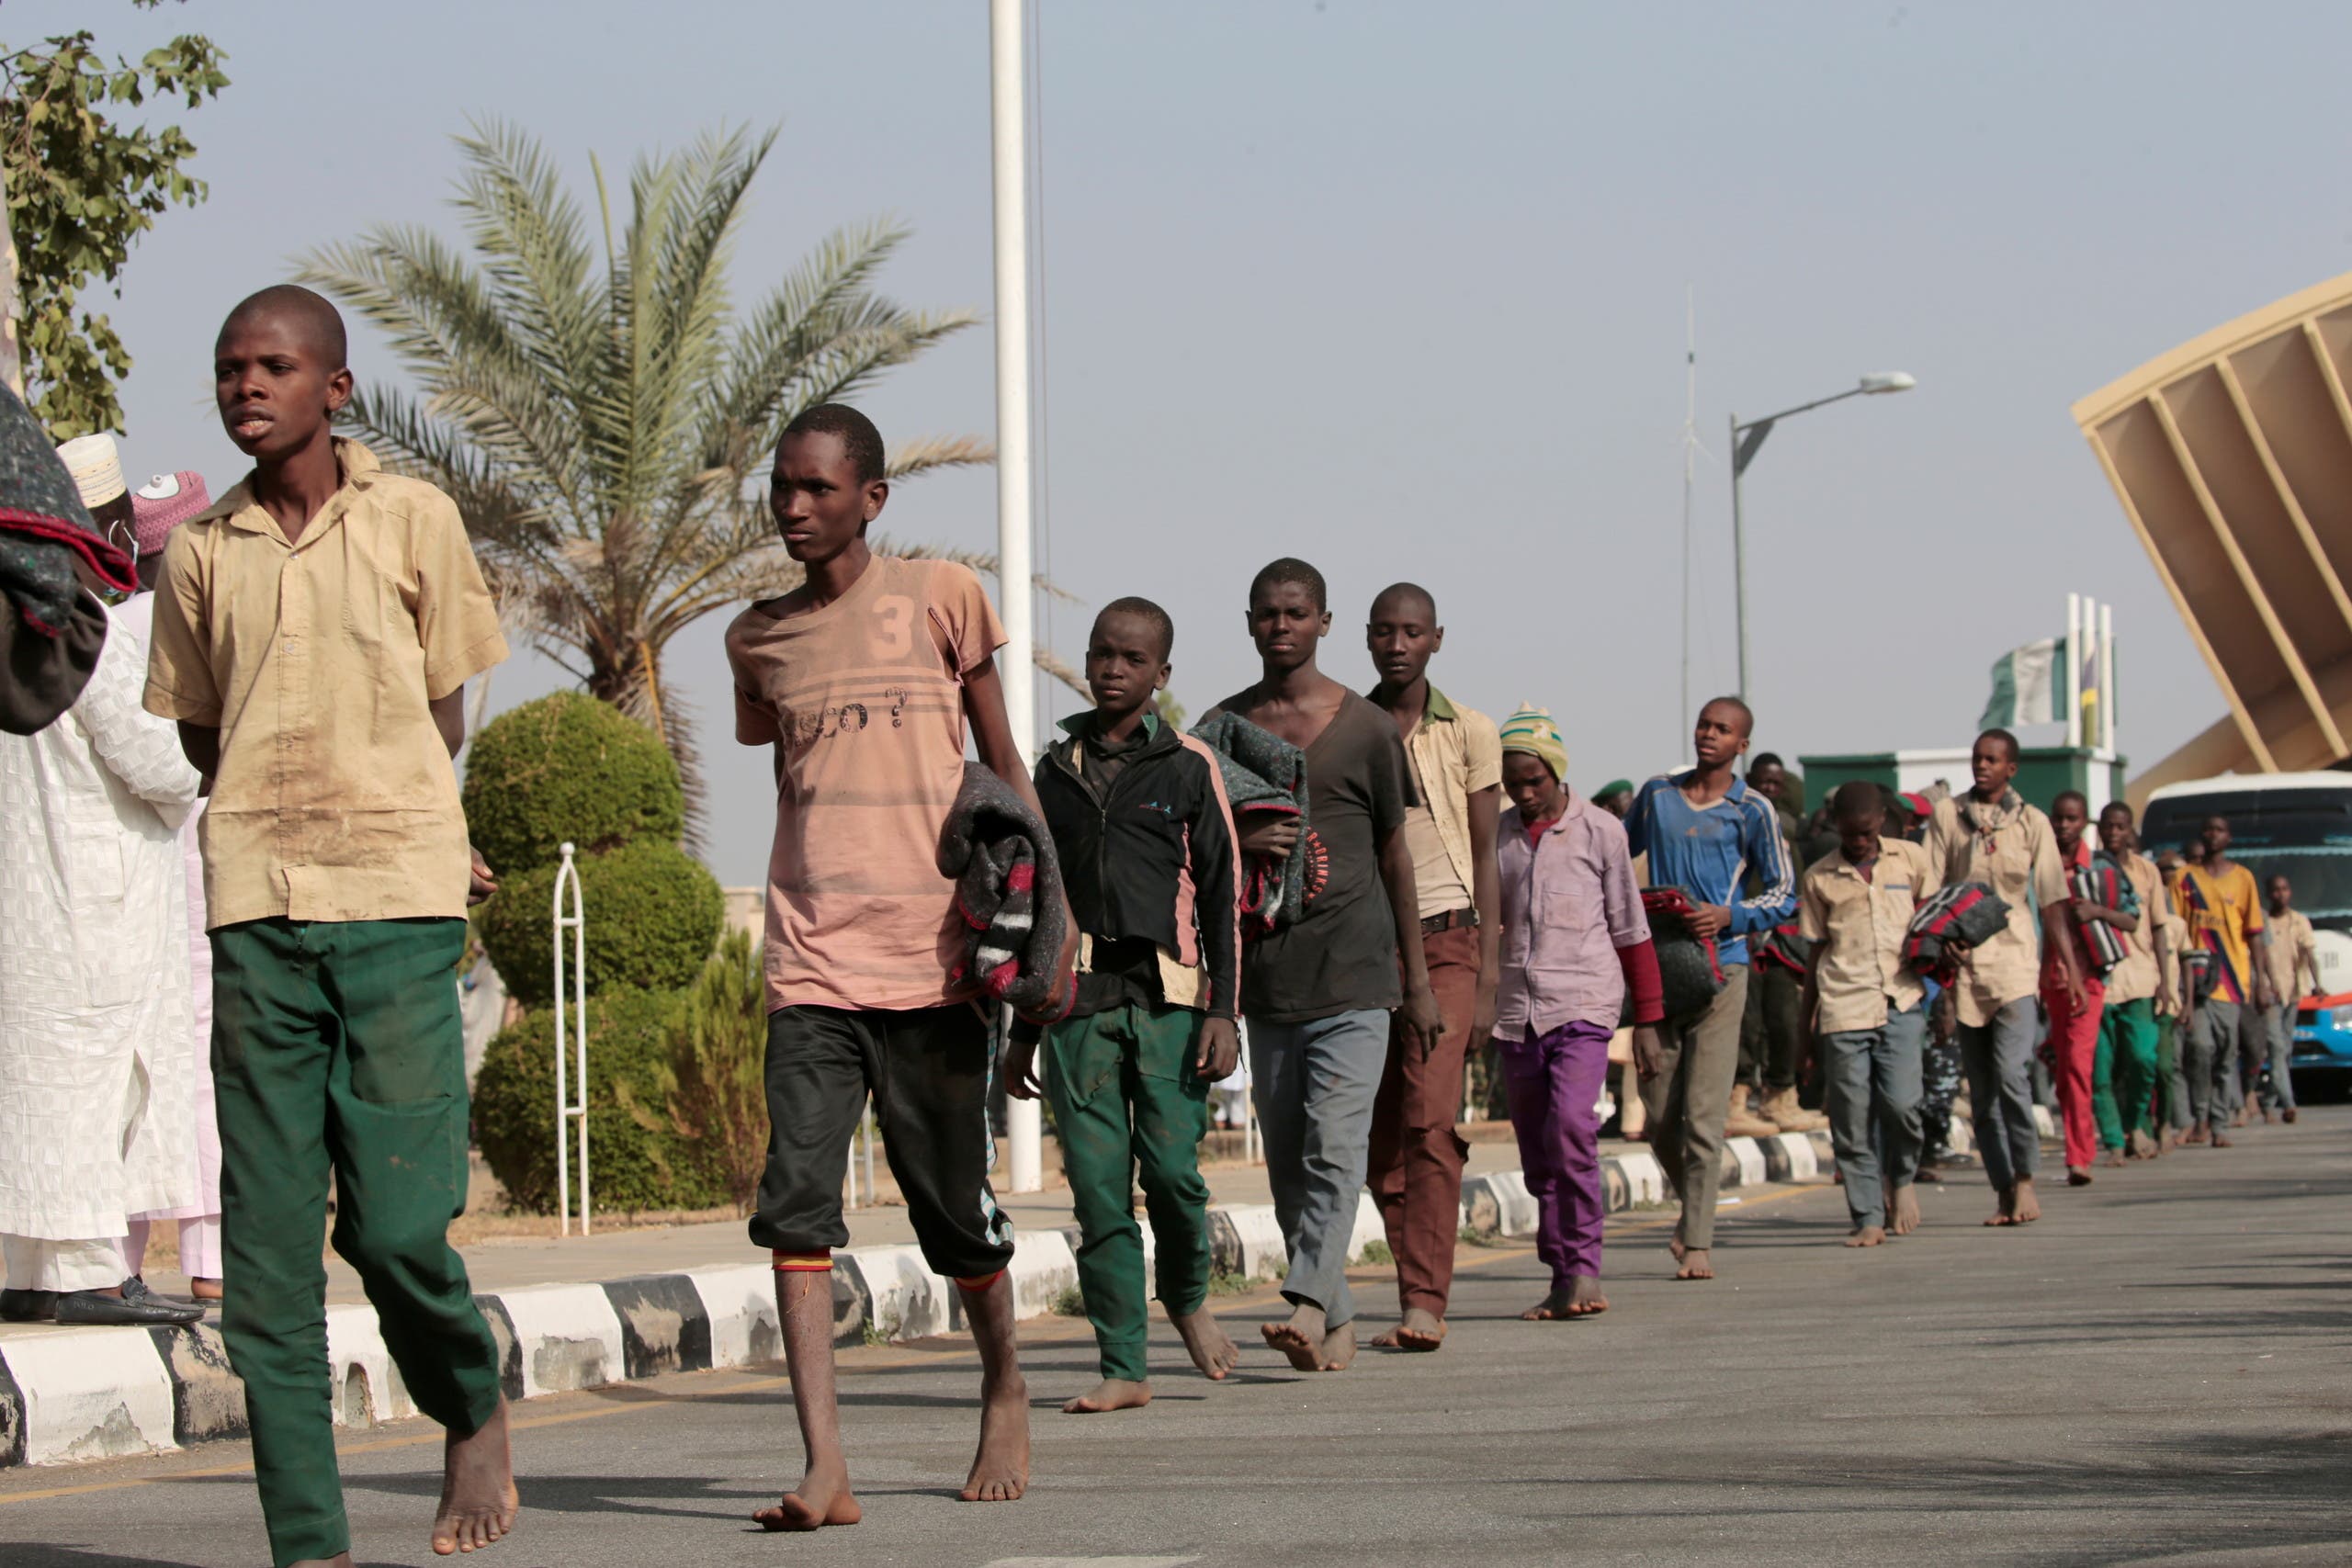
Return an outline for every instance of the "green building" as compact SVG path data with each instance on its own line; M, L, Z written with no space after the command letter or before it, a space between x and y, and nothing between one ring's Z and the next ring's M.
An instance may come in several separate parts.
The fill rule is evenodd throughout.
M1865 779L1903 793L1926 793L1940 782L1951 794L1961 794L1972 785L1969 749L1934 749L1858 754L1804 755L1795 760L1804 774L1804 798L1816 805L1826 804L1834 789L1849 780ZM2093 818L2111 800L2123 798L2127 759L2105 749L2058 746L2022 748L2015 786L2025 800L2046 810L2054 795L2071 787L2086 795Z

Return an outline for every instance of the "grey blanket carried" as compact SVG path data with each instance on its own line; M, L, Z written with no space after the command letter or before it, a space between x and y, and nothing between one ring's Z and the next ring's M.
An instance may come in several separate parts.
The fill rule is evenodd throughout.
M936 855L941 873L956 879L957 909L967 928L966 957L955 978L978 980L991 995L1024 1014L1052 1021L1069 1013L1072 997L1055 994L1055 970L1066 932L1064 894L1052 837L1035 813L996 773L982 764L967 761L958 796L943 829Z
M1246 854L1239 912L1245 938L1262 937L1302 918L1307 902L1306 869L1312 854L1305 751L1238 716L1220 711L1204 719L1191 733L1211 749L1217 758L1238 831L1246 831L1262 812L1295 819L1301 830L1297 850L1285 859Z

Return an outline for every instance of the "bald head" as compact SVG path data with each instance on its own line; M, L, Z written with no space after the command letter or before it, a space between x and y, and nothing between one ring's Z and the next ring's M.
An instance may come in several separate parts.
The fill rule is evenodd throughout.
M1437 618L1433 596L1425 589L1415 583L1400 581L1383 590L1373 602L1372 614L1374 620L1380 619L1384 611L1393 613L1417 610L1422 621L1434 626Z
M234 327L267 321L288 329L308 348L317 355L329 372L347 367L347 338L344 321L334 305L320 294L297 285L283 284L269 287L247 297L232 309L223 324L220 337L225 338Z

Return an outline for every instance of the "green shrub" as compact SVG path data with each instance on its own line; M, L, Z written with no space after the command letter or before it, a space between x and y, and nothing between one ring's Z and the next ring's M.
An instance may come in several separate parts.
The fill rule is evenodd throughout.
M467 757L463 803L472 843L502 878L554 864L563 842L571 841L582 854L608 851L642 839L675 842L684 829L683 797L675 761L657 733L605 703L579 693L558 693L503 713L476 735Z
M698 1142L681 1135L661 1120L631 1111L631 1105L660 1104L661 1084L682 1004L676 996L616 988L592 999L588 1006L589 1104L591 1196L596 1212L709 1208L728 1201L723 1186ZM475 1084L473 1111L477 1142L514 1209L551 1214L556 1206L553 1010L533 1011L490 1041ZM576 1121L567 1128L566 1150L576 1150Z
M712 873L672 842L647 840L577 859L585 921L585 984L592 997L614 986L669 991L694 984L717 943L724 919L724 895ZM559 867L546 866L501 877L501 889L476 912L476 931L510 994L527 1008L544 1007L552 1001L551 902Z
M683 1136L697 1140L715 1175L740 1213L749 1213L764 1169L771 1126L765 1097L766 990L761 950L746 931L729 931L693 988L686 992L672 1034L658 1101L673 1128Z

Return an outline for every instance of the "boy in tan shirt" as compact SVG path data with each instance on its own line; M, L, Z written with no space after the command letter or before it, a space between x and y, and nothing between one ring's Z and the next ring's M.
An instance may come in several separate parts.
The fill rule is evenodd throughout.
M1920 1223L1914 1182L1921 1147L1924 1054L1927 1032L1924 983L1901 962L1903 941L1917 906L1941 885L1927 850L1900 838L1883 837L1884 811L1879 784L1857 780L1842 784L1831 801L1840 848L1806 868L1800 893L1800 932L1812 946L1801 1014L1820 1042L1831 1134L1853 1225L1847 1247L1881 1246L1888 1230L1905 1235Z
M332 1429L322 1254L331 1170L336 1190L333 1246L359 1272L409 1395L447 1430L445 1486L431 1544L442 1555L488 1546L511 1528L515 1511L498 1352L446 1228L465 1205L469 1111L455 969L467 942L466 907L494 886L469 848L451 760L463 740L463 683L507 656L498 620L453 502L428 484L384 473L366 447L333 436L329 423L353 392L341 318L321 296L284 285L253 295L232 312L215 345L216 400L228 434L256 464L247 480L171 536L157 600L144 706L179 723L183 748L211 790L200 833L213 959L215 1096L222 1154L223 1340L244 1389L259 1492L277 1564L351 1562Z

